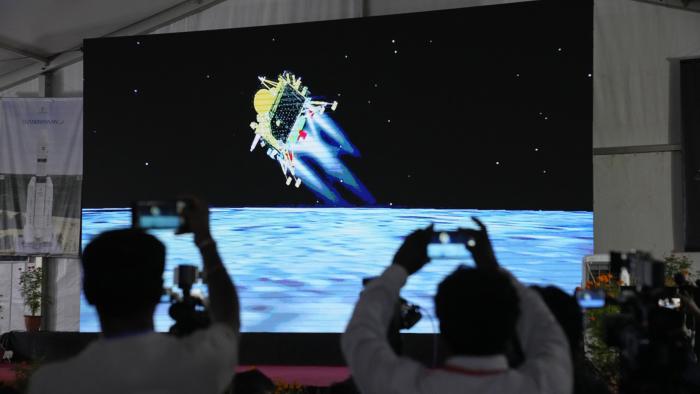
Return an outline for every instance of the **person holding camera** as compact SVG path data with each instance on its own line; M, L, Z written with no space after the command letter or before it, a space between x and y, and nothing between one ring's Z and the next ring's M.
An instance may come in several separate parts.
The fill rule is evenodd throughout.
M342 349L358 388L363 394L414 393L570 393L573 387L573 374L568 342L562 330L541 298L532 290L524 286L498 264L484 225L475 217L479 230L460 230L475 261L476 268L458 268L440 283L435 299L436 313L440 323L440 335L451 354L442 368L429 369L413 360L398 356L391 348L387 340L387 329L402 287L409 276L428 264L427 247L433 234L432 226L409 235L394 257L393 262L380 277L366 286L362 293L341 341ZM526 360L516 368L509 368L505 352L516 334Z
M103 335L74 358L42 367L31 377L29 393L223 393L231 382L237 361L240 323L238 297L234 286L218 254L216 244L210 235L208 208L203 202L192 199L182 214L194 234L194 240L203 259L205 280L209 290L209 308L212 325L181 338L154 332L153 313L163 293L163 274L165 263L165 246L153 236L137 229L129 229L104 232L89 243L82 254L83 288L87 301L97 309Z

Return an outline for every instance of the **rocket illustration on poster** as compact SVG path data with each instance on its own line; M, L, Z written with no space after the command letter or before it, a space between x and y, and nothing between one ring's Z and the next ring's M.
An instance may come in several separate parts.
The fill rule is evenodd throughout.
M47 173L47 169L49 154L49 147L48 130L42 129L37 140L36 159L36 169L34 174L31 178L27 187L26 207L23 232L23 248L25 251L34 250L51 250L55 248L53 242L54 238L52 220L53 198L53 183L51 178Z

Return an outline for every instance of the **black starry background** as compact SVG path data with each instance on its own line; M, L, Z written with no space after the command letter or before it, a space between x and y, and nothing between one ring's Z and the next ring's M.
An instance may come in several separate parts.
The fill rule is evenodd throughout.
M376 198L377 206L499 209L592 210L592 1L580 1L545 1L360 19L217 31L85 40L85 132L84 207L123 207L137 199L167 199L186 192L201 195L215 206L315 206L318 200L309 189L287 187L278 164L267 157L263 148L248 152L254 135L248 124L256 119L251 99L260 86L257 76L275 79L284 69L295 73L315 97L340 103L331 115L361 152L360 158L344 157L344 161ZM358 204L348 192L345 197Z

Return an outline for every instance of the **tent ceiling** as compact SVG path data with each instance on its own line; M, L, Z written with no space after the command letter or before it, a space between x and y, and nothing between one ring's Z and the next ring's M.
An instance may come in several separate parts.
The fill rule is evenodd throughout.
M0 74L7 72L13 71L27 66L33 64L35 60L26 57L18 53L0 48Z
M82 0L66 1L44 0L20 1L0 0L0 75L8 73L39 62L36 58L47 58L62 52L79 47L84 38L102 36L149 17L182 2L182 0L122 0L118 1L108 0Z
M34 0L30 2L0 0L0 91L36 77L41 74L66 66L82 59L82 53L80 49L83 39L106 36L146 34L158 28L172 23L220 3L225 0L151 0L147 1L127 0L74 0L70 2L60 2L53 0Z
M181 0L122 0L118 1L108 0L85 0L63 1L48 0L14 1L0 0L0 43L43 56L49 56L79 46L84 37L96 37L104 35L146 18L183 1Z
M84 38L99 37L119 31L124 34L137 34L152 30L159 23L178 20L178 16L183 17L224 0L73 0L69 1L41 0L24 1L14 0L0 0L0 90L49 70L61 67L81 59L81 53L75 53L65 56L68 51L79 48ZM370 15L470 6L506 3L532 0L347 0L364 3L365 12ZM700 0L692 0L689 4L683 0L635 0L651 3L694 10L700 9ZM261 1L269 6L274 0ZM306 2L300 0L300 7Z

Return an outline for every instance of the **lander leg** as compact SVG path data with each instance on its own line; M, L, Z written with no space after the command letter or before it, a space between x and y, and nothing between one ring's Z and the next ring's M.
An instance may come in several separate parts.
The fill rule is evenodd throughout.
M261 138L261 135L259 134L255 134L255 136L250 148L251 153L252 152ZM261 146L265 146L263 145L261 143Z

